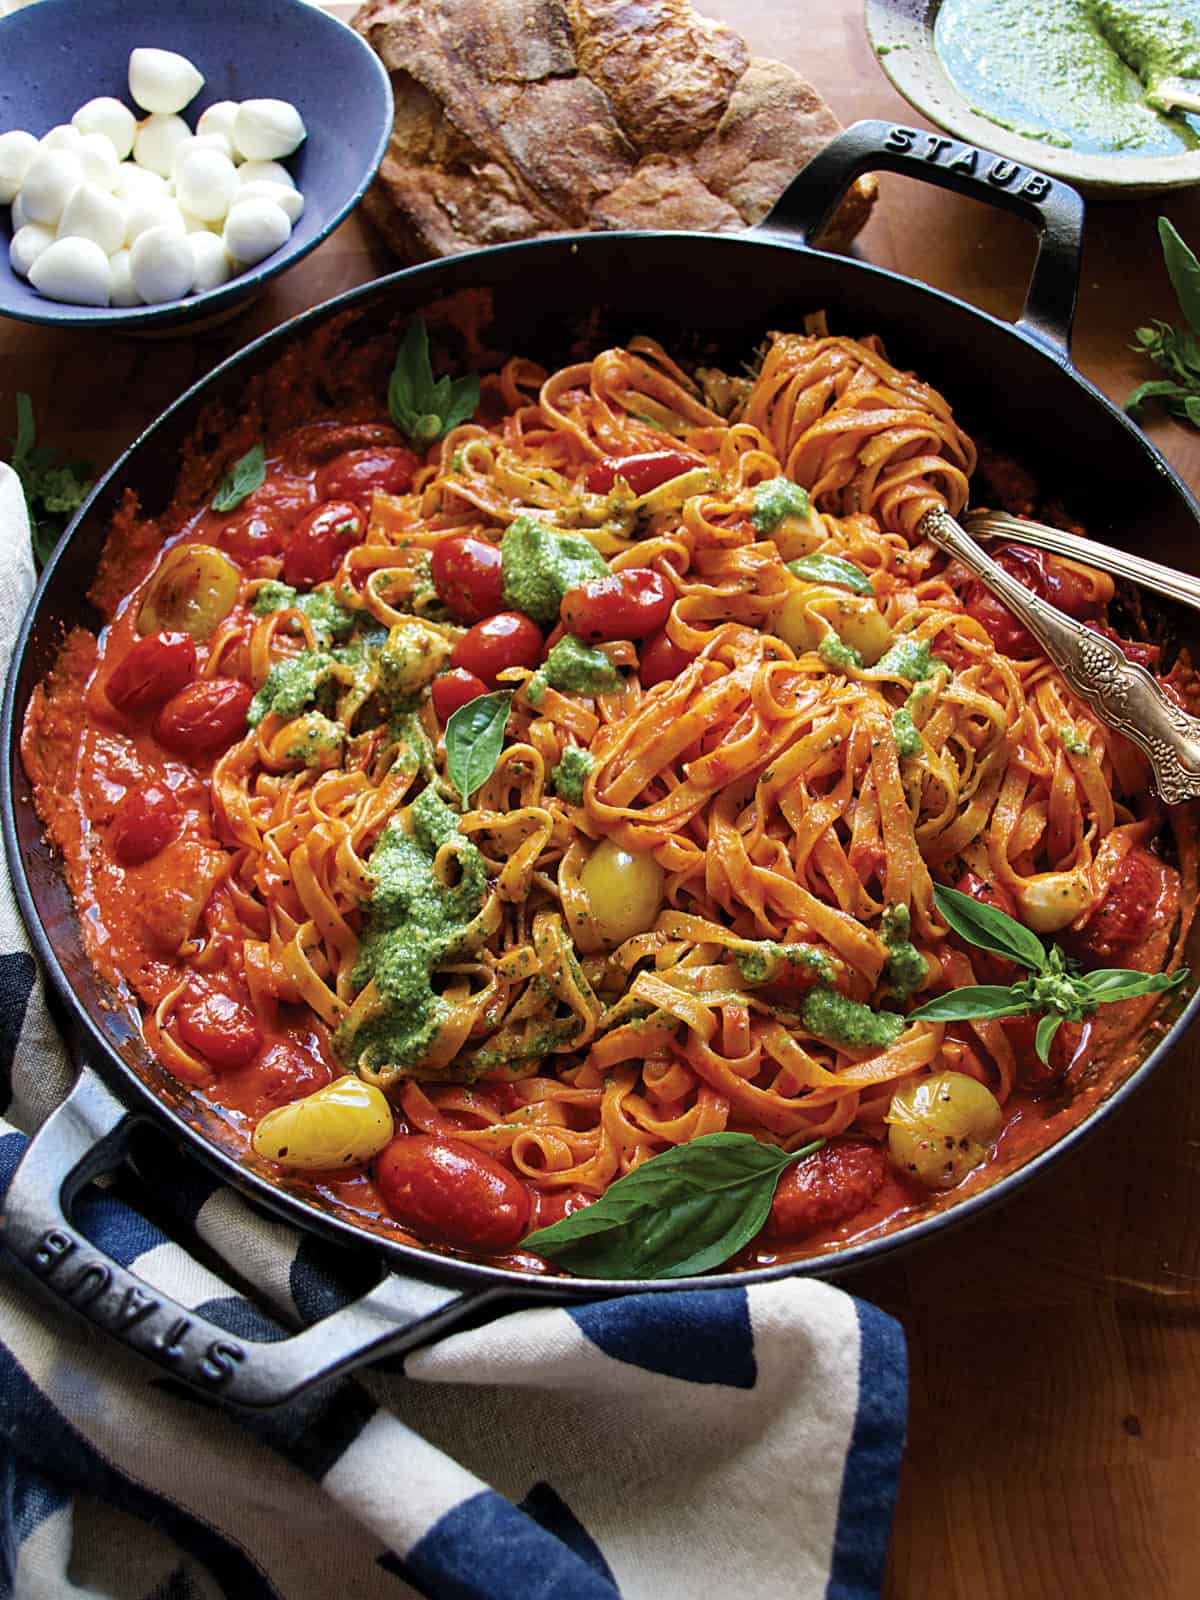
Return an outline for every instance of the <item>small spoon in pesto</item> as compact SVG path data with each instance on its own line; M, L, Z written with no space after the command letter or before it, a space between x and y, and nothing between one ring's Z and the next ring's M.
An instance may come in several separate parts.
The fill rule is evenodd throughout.
M1138 73L1146 85L1145 100L1153 108L1167 115L1175 111L1200 112L1200 28L1170 0L1091 0L1092 10L1103 33L1126 62Z

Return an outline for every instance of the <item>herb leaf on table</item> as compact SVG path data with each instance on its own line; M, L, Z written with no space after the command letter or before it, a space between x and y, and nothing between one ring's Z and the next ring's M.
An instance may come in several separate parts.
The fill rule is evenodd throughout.
M36 444L36 428L31 397L22 391L17 396L17 430L10 462L23 487L30 523L32 548L36 565L40 568L49 557L71 518L82 504L92 487L91 467L87 463L61 461L58 450Z
M1200 262L1166 217L1158 218L1158 229L1169 278L1188 326L1175 326L1159 320L1135 329L1135 347L1168 374L1166 378L1148 380L1137 387L1125 400L1125 410L1136 418L1147 401L1160 400L1174 417L1200 430Z

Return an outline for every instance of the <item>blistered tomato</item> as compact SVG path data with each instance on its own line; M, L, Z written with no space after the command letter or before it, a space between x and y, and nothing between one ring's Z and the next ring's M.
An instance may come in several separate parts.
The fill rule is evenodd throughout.
M253 695L249 687L237 679L213 678L192 683L177 694L164 705L155 723L155 736L162 745L181 755L210 755L230 744L245 732L247 712Z
M126 712L144 711L162 705L186 685L194 675L197 656L195 642L189 634L182 632L158 632L142 638L129 650L108 679L106 690L110 702L119 710Z
M537 667L542 659L544 644L541 629L529 617L517 612L502 612L476 624L455 645L451 658L452 665L467 671L495 688L498 673L510 667Z
M646 640L639 652L638 674L642 686L648 689L661 682L668 681L678 676L694 659L674 643L663 630Z
M460 622L474 623L504 610L501 552L498 546L472 535L456 535L440 540L433 550L431 560L431 576L438 596Z
M324 500L368 500L375 489L392 494L404 494L410 489L415 472L420 464L417 456L410 450L401 448L370 447L349 450L339 455L320 470L316 479L318 496Z
M531 1210L528 1192L518 1178L485 1153L457 1140L423 1135L407 1135L393 1140L377 1159L374 1178L388 1213L422 1238L451 1247L489 1253L503 1252L515 1246L527 1230Z
M434 710L440 722L445 724L456 710L488 692L487 685L473 673L457 668L436 677L431 688L431 697Z
M218 991L195 991L185 996L176 1009L176 1023L181 1041L216 1069L231 1070L248 1064L262 1048L263 1036L252 1011L245 1005Z
M141 864L160 852L178 833L182 811L172 792L162 784L152 783L141 788L129 790L114 812L111 837L114 854L125 865Z
M677 450L662 450L621 457L607 457L594 464L585 475L585 487L589 492L605 494L610 491L618 478L622 479L636 496L642 496L663 483L704 464L699 458Z
M656 571L646 568L631 568L591 580L567 592L561 604L561 619L568 632L590 642L606 642L624 639L641 639L661 628L668 618L675 595L672 585Z
M298 589L307 589L332 577L346 551L360 542L365 528L364 518L358 506L344 499L321 504L307 515L291 535L284 559L283 576L285 582Z

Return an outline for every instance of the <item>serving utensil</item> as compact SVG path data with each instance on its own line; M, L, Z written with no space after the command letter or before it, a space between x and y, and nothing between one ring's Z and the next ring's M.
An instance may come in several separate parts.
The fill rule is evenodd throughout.
M963 518L963 526L968 533L978 540L1004 539L1012 540L1081 562L1137 584L1200 611L1200 578L1133 554L1034 520L1019 518L1003 512L981 510L967 513Z
M917 524L917 536L927 538L962 564L1004 603L1040 644L1079 697L1110 727L1124 735L1143 752L1150 765L1157 794L1169 805L1200 797L1200 722L1168 697L1145 668L1128 660L1119 644L1067 615L1032 592L995 562L943 506L928 511ZM1022 531L1026 524L1013 521Z

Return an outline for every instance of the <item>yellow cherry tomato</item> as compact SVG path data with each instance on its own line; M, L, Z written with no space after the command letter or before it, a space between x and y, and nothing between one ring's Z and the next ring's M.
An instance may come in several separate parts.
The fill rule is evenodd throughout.
M207 545L191 544L177 547L167 553L152 581L138 614L138 631L144 635L164 631L184 631L200 642L207 640L236 604L241 586L241 576L236 566L218 550Z
M652 927L662 903L664 872L650 854L629 852L611 839L605 839L593 851L581 873L581 884L587 895L599 934L606 943L614 946Z
M345 1075L305 1098L276 1108L260 1119L251 1142L257 1154L284 1167L300 1170L330 1169L363 1163L375 1156L393 1139L394 1126L391 1108L384 1093L353 1075Z
M943 1071L902 1085L894 1094L886 1120L889 1126L889 1151L896 1168L928 1187L942 1191L954 1187L985 1159L1003 1121L1002 1109L993 1094L973 1077L955 1071Z

